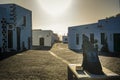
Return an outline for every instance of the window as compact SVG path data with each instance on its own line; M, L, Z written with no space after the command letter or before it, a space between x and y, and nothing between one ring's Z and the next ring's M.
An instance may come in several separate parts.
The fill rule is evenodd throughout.
M104 44L105 42L105 33L101 33L101 44Z
M26 16L23 16L23 26L26 26Z
M93 43L94 43L94 34L92 32L90 35L90 42Z
M13 28L12 24L9 24L9 29L12 29Z
M8 30L8 48L12 48L13 46L13 34L12 30Z
M76 44L79 45L79 34L76 34Z
M14 18L10 18L10 20L14 20Z
M67 38L65 38L65 41L67 41Z

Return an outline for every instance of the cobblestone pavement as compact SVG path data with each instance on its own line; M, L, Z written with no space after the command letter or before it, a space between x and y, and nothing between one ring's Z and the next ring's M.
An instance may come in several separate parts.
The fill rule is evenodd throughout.
M56 44L55 43L51 49L52 50L30 50L23 52L17 54L9 57L0 61L0 80L67 80L67 63L78 63L82 64L82 53L78 53L70 50L68 49L67 44L57 43ZM103 56L99 56L101 63L103 66L119 74L120 74L120 58L114 57ZM49 53L52 52L53 54ZM55 57L56 56L58 57Z

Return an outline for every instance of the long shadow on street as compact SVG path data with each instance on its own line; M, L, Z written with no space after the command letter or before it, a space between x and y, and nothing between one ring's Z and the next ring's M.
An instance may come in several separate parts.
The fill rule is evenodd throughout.
M32 46L32 50L43 50L47 51L51 49L53 47L45 46Z
M10 57L23 52L27 51L28 50L26 50L17 52L16 51L10 52L0 53L0 61Z
M111 57L115 57L120 58L120 52L113 52L115 53L109 52L98 52L98 55L101 56ZM82 50L74 50L70 49L74 52L80 54L82 53Z

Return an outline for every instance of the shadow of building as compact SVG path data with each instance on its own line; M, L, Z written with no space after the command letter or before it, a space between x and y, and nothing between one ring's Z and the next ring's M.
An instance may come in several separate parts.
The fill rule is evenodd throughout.
M22 50L24 51L15 52L17 51L8 52L0 53L0 61L8 58L13 56L17 54L19 54L28 50Z
M51 49L53 47L49 46L32 46L32 50L46 50L46 51Z

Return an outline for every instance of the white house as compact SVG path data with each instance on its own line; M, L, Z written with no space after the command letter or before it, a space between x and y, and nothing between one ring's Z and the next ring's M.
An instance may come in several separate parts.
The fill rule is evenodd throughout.
M64 43L68 43L68 36L62 36L62 42Z
M3 52L1 53L6 52L17 51L21 51L26 49L30 49L32 46L32 18L31 20L32 16L32 12L29 10L15 4L0 4L0 31L1 29L0 34L0 50L1 48L0 52Z
M53 36L54 42L59 42L59 38L58 34L54 33L53 32Z
M37 30L38 29L32 31L32 45L35 46L40 46L51 47L53 45L54 41L53 36L53 32L50 30L41 30L39 29Z
M82 48L82 35L84 34L90 38L88 39L92 42L91 43L95 44L95 48L97 45L97 47L99 51L105 49L106 43L107 45L107 47L110 52L120 52L120 16L118 15L119 16L112 17L105 19L99 20L98 23L96 23L84 25L69 27L68 30L68 45L70 49L77 50L81 50Z

